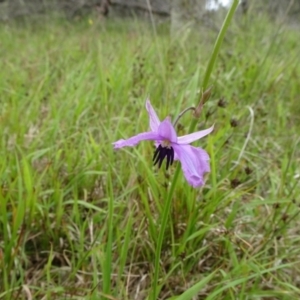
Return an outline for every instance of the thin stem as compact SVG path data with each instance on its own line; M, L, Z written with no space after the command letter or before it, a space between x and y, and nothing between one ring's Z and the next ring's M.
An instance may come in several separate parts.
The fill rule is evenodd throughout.
M107 194L109 195L108 204L107 233L107 243L106 247L105 260L103 266L104 279L103 280L103 286L102 288L104 293L109 294L110 292L111 283L112 261L112 255L113 233L113 217L114 207L113 188L112 179L110 175L108 179ZM111 167L110 165L109 168L109 174L112 174Z
M174 122L173 125L175 127L180 118L188 111L191 110L195 111L195 107L189 107L187 108L180 113Z
M159 232L155 254L155 266L153 283L152 296L151 298L154 300L158 300L158 293L159 293L157 289L159 273L160 269L159 265L163 240L165 233L168 217L170 213L171 204L176 185L179 175L180 170L180 166L178 163L175 172L168 195L163 212L160 231ZM217 56L220 50L221 45L224 38L225 34L232 19L239 2L239 0L234 0L228 12L218 36L216 41L214 47L211 57L206 70L202 85L202 89L206 90ZM193 120L190 126L189 132L194 131L198 120Z
M221 47L223 41L227 30L229 26L239 2L239 0L234 0L231 7L228 12L221 29L216 40L213 51L208 64L204 77L202 85L203 90L207 90L206 89L208 85L211 74L214 66Z
M172 184L175 182L176 183L180 172L180 168L179 163L176 168L172 183L168 195L163 211L162 217L161 226L158 237L156 250L155 253L155 263L154 276L152 294L152 298L153 300L157 300L158 298L158 294L157 289L160 266L159 264L160 262L160 258L163 240L169 214L171 206L173 194L175 189L176 184Z

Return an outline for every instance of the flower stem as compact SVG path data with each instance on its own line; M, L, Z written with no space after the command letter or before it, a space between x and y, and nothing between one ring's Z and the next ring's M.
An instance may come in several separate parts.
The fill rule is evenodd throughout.
M181 165L177 164L172 183L163 210L161 225L159 232L155 254L155 262L154 277L153 281L152 298L153 300L157 300L158 298L159 290L157 293L158 280L160 267L159 262L160 264L160 259L161 251L163 240L168 218L170 211L172 200L176 184L173 183L176 182L180 172L180 166Z
M158 280L160 268L159 263L160 261L162 245L167 223L168 217L170 214L170 210L173 196L175 189L176 184L179 176L180 169L180 165L178 163L175 172L171 185L167 198L163 212L162 218L161 225L159 232L155 254L155 268L154 272L153 285L151 299L157 300L159 292L157 288L158 284ZM239 2L239 0L233 0L231 7L228 12L221 29L216 40L211 57L207 66L202 84L202 89L206 90L214 66L219 52L226 32L232 19ZM196 119L191 123L189 132L193 132L197 124L197 120ZM176 124L177 119L174 123Z
M193 107L189 107L182 111L177 117L173 124L174 128L175 127L179 120L187 111L191 110L195 111L195 107L191 106Z

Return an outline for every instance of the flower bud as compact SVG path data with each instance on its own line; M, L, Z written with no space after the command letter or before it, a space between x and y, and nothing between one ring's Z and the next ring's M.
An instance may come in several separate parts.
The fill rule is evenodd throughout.
M211 94L212 86L207 89L207 90L203 92L199 103L197 107L195 108L194 113L193 112L194 117L199 118L201 114L203 107L203 106L209 99Z

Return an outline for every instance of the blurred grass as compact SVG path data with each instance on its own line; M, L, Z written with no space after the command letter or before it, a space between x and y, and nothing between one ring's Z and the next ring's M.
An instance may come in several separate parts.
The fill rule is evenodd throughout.
M152 167L153 144L145 142L135 148L113 151L111 142L148 129L148 120L143 104L148 94L161 119L168 115L175 117L184 107L196 104L199 97L198 83L202 77L216 37L215 32L202 28L171 42L164 25L158 25L156 43L151 26L137 21L94 20L93 24L86 19L75 22L48 19L44 22L7 23L0 26L0 103L1 154L0 159L1 181L0 196L0 299L146 299L150 292L153 277L155 248L160 227L160 218L174 169L167 173ZM198 127L202 129L215 123L215 132L198 144L209 152L214 166L203 189L195 190L189 187L181 175L173 198L171 220L167 228L161 256L160 299L191 299L197 295L198 299L296 299L300 296L298 273L300 256L299 243L299 114L299 32L273 24L263 17L252 18L250 25L248 20L238 20L230 27L209 84L213 86L212 100L207 103ZM180 135L187 132L191 119L187 114L177 128Z

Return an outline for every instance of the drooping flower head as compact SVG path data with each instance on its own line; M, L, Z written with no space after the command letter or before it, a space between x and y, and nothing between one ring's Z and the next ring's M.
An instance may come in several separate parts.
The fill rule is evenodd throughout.
M128 146L136 146L140 141L147 140L155 141L156 149L153 156L154 166L158 163L158 167L161 167L163 161L166 159L166 169L168 169L170 165L172 165L174 160L179 160L181 163L184 175L189 184L195 187L201 187L204 183L204 174L210 171L209 158L207 152L200 148L194 147L189 144L207 135L213 131L213 126L205 130L200 131L180 137L178 137L169 117L165 118L161 123L149 100L146 100L146 107L150 120L150 127L151 131L140 133L126 140L122 139L113 143L115 149L116 149Z

